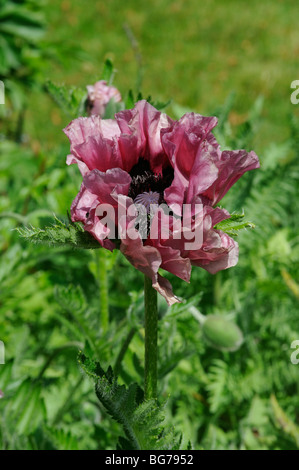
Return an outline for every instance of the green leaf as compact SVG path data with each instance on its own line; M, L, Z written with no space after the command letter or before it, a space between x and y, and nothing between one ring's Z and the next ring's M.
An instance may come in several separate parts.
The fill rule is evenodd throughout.
M84 113L84 105L87 98L87 90L82 88L72 87L68 87L65 85L57 85L50 81L47 81L45 86L46 90L62 110L65 113L72 117L77 117Z
M106 107L103 119L114 119L114 115L122 109L122 103L117 102L112 98L111 98Z
M2 34L4 33L16 36L27 40L36 41L42 38L44 34L44 30L38 27L26 26L12 22L11 22L6 21L4 24L0 24L0 30Z
M163 378L176 368L180 361L189 357L197 351L193 350L185 349L182 351L174 352L171 356L164 359L162 363L159 368L158 374L158 378L161 379Z
M166 102L157 101L153 100L151 96L149 96L146 98L143 97L142 93L138 92L135 98L133 91L131 90L130 89L125 100L125 109L129 109L133 108L136 102L144 99L154 107L159 110L161 111L165 109L171 103L171 99Z
M67 431L63 429L54 429L50 427L42 431L46 437L51 443L54 446L55 450L79 450L79 444L77 436L72 435L71 431Z
M172 100L169 100L165 102L164 101L162 102L158 100L152 100L150 96L147 100L151 105L157 109L157 110L162 111L170 105Z
M270 399L275 421L276 426L282 429L284 433L290 436L295 442L297 447L299 448L299 427L288 417L284 411L280 406L274 394L272 394Z
M240 214L235 212L233 212L229 218L218 223L214 228L218 230L220 230L226 233L231 236L238 236L238 235L241 230L248 229L255 229L255 225L251 222L245 221L244 220L245 213Z
M68 329L75 339L80 341L84 344L79 348L91 348L94 354L102 354L102 348L97 343L97 332L100 331L100 327L98 323L99 318L98 314L94 314L93 310L89 308L86 298L80 286L75 286L71 285L67 286L58 286L54 289L55 297L63 312L62 316L60 311L57 318L61 324Z
M26 6L12 4L11 2L7 2L6 5L2 6L0 12L0 30L2 33L24 39L29 42L30 41L34 42L40 39L44 36L45 32L43 17L39 13L35 13Z
M114 70L112 61L109 59L108 58L105 62L102 74L102 80L105 80L109 86L112 82L114 77Z
M135 382L128 387L124 385L119 385L111 367L105 372L99 363L91 360L80 351L78 359L79 364L84 372L95 382L95 386L96 394L99 400L113 419L122 425L125 435L125 439L121 437L118 448L134 450L164 450L179 449L180 441L177 437L172 429L169 430L164 427L164 420L163 407L158 406L156 400L151 400L143 401L143 391Z
M141 100L144 99L141 92L138 92L135 98L134 93L131 89L130 89L125 100L125 109L129 109L133 108L136 102ZM150 97L148 97L147 101L151 100L150 99Z
M5 367L0 367L0 377L1 389L4 393L4 391L6 387L11 381L12 376L13 360L10 360L9 362L5 364Z
M46 244L52 246L68 246L73 248L96 249L102 247L89 233L85 231L80 223L71 223L67 224L55 217L53 225L42 229L33 227L32 226L19 228L16 229L20 236L26 240L36 244Z
M9 69L15 69L19 67L20 67L21 63L17 53L13 44L4 36L0 37L0 69L1 73L5 74L9 72Z
M71 285L67 286L61 286L57 285L55 288L55 297L57 301L64 310L72 312L77 312L81 313L86 311L88 307L88 303L81 287L79 286L75 286Z
M207 390L209 395L208 399L210 404L210 409L212 413L216 413L225 406L228 400L227 387L228 377L229 373L228 366L225 362L219 359L215 359L209 369L208 376Z
M133 108L135 103L133 91L131 90L130 89L125 100L125 109L131 109Z
M44 402L40 395L41 395L41 387L35 386L28 396L21 413L19 421L16 428L19 434L29 434L33 432L45 416L45 409Z

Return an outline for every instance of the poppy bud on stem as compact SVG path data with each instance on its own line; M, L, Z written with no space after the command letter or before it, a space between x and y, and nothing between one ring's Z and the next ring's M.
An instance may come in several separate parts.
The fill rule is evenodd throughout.
M145 391L145 399L157 399L157 370L158 348L157 342L158 336L158 319L157 296L157 291L153 289L151 279L145 276L144 285L144 294L145 316L145 385L144 383Z

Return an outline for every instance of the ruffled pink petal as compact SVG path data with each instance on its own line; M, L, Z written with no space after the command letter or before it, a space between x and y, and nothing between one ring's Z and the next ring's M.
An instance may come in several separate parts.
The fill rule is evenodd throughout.
M210 132L217 125L217 118L213 117L205 117L198 114L188 113L175 123L170 130L162 130L162 143L165 151L168 156L175 171L173 183L164 193L165 200L171 208L175 204L192 203L197 195L208 189L218 176L217 162L220 157L220 150L215 138Z
M199 147L208 137L211 145L218 147L216 140L212 135L209 135L211 131L217 124L217 117L205 117L199 114L191 113L186 113L179 121L175 122L171 129L162 131L162 141L164 149L168 155L173 165L180 174L188 181L198 154Z
M68 159L68 163L77 163L78 160L84 163L89 170L97 169L101 171L105 171L114 167L122 168L122 161L117 144L117 139L120 134L120 130L115 120L103 120L98 116L92 116L87 118L81 117L72 121L64 130L71 143L71 153L74 157L74 160Z
M174 295L172 291L171 285L168 281L158 274L158 269L160 268L162 261L161 255L155 247L143 245L139 232L135 228L135 221L133 220L127 223L124 217L119 220L120 231L122 236L120 249L121 251L131 264L152 280L152 285L166 300L169 305L180 301Z
M129 174L123 170L119 168L113 168L115 169L107 170L105 173L98 170L97 169L93 170L86 175L83 180L85 186L91 193L96 195L101 203L111 204L112 206L116 207L117 205L115 198L116 195L127 195L128 193L131 182L131 178ZM114 193L112 198L111 193Z
M187 189L188 191L188 186L179 176L175 174L174 179L170 187L167 188L164 192L164 198L166 202L176 215L181 216L182 214L182 208L183 204L186 199Z
M260 167L259 159L253 150L249 153L244 150L237 150L235 151L223 151L221 155L221 159L218 164L219 174L216 180L203 194L210 199L213 205L217 204L224 196L227 192L244 173L250 170L256 169Z
M173 292L171 284L167 279L158 274L157 277L157 281L154 283L152 285L155 290L166 299L168 305L170 306L176 303L180 303L181 301L178 297L173 294Z
M214 274L221 270L227 269L236 265L238 261L239 250L238 243L233 240L233 239L223 232L214 230L204 244L201 250L189 253L189 255L192 265L198 266L203 268L212 274Z
M80 118L72 122L64 131L71 141L71 153L66 160L68 164L77 163L83 176L83 185L72 205L72 219L83 222L85 228L107 249L115 248L113 241L115 236L114 229L116 224L121 238L121 250L132 265L151 279L153 287L166 298L169 305L179 301L173 294L170 282L157 273L162 268L188 282L191 274L191 264L201 267L212 273L234 266L238 260L238 244L226 234L213 228L220 222L231 216L225 209L214 207L238 179L247 171L260 167L256 153L242 150L221 152L218 144L211 131L217 123L217 119L204 117L193 113L186 114L178 122L174 122L164 114L158 111L145 101L139 101L132 110L126 110L116 114L115 121L102 120L98 117ZM181 225L181 218L158 211L151 220L151 234L146 241L142 240L139 232L135 229L137 213L132 199L127 196L132 182L129 172L141 157L146 159L154 173L161 174L170 164L174 171L174 178L171 185L164 192L164 200L176 215L183 216L185 225ZM117 213L107 216L100 211L108 205L113 209L117 208ZM186 218L185 208L184 204L189 204L189 211ZM170 229L165 233L165 226Z
M74 155L71 154L67 156L67 160L66 161L67 165L76 164L77 164L80 172L82 176L84 176L90 171L86 164L82 161L74 156Z
M154 246L158 249L160 254L162 258L161 268L175 275L188 283L190 281L191 273L191 261L187 258L182 258L179 250L174 249L169 246L164 246L158 243L155 243Z
M190 260L181 256L180 250L171 246L171 239L175 230L177 229L176 225L176 221L173 217L166 214L162 210L158 210L155 214L151 222L151 229L146 245L153 246L159 251L162 259L161 267L165 270L188 282L189 282L191 274L191 265ZM179 229L181 233L182 228L180 223Z
M210 216L211 218L211 227L213 227L224 220L230 218L231 214L225 209L218 207L214 208L209 206L205 206L205 214Z
M171 217L161 212L157 212L152 220L152 228L150 236L146 243L156 247L160 252L162 259L161 267L165 269L186 281L190 279L191 267L189 263L202 267L212 273L234 266L238 260L238 245L234 240L224 233L213 228L218 223L230 217L230 214L224 209L207 206L201 206L190 220L185 219L185 225L179 223L178 219ZM170 226L170 235L162 239L163 230L167 230ZM157 217L161 218L160 225L155 222ZM182 264L181 259L185 259L188 263ZM197 232L196 238L191 236ZM189 248L191 243L193 248Z
M109 238L111 234L110 227L113 227L113 220L107 225L103 223L101 219L97 215L97 209L98 205L94 203L94 207L91 208L87 219L85 223L84 229L90 233L100 244L103 247L111 251L113 251L116 247L112 240Z
M173 121L167 115L158 111L146 101L144 100L138 102L132 110L127 110L119 112L115 116L122 133L119 139L119 144L123 160L123 168L128 172L137 163L140 157L150 161L152 171L158 174L162 173L162 168L168 163L168 159L163 149L161 141L161 129L172 127Z
M89 170L97 169L104 172L109 169L117 167L121 168L122 163L120 158L116 150L116 146L114 142L106 139L102 139L97 136L88 138L85 142L77 146L74 151L81 160L88 166Z
M160 268L162 260L158 250L156 248L149 246L144 246L138 232L134 227L134 222L127 226L127 232L125 237L121 240L121 244L120 248L121 252L125 255L128 260L134 267L142 272L147 276L153 280L155 280L159 268Z
M207 138L199 147L194 163L191 174L189 178L189 182L188 189L186 197L186 203L189 204L195 201L197 196L202 193L213 184L218 175L218 170L217 163L219 156L220 152L218 146L216 147L209 142L210 138Z
M85 223L91 208L97 200L97 196L88 191L86 187L82 184L79 192L73 202L71 206L71 213L72 221L77 222L75 221L80 221Z
M103 138L112 140L120 135L120 130L115 120L109 119L103 120L98 116L93 116L89 117L80 117L72 121L63 131L66 134L70 141L71 147L71 151L73 154L73 149L84 142L90 137L94 137L98 135Z
M115 248L115 244L108 239L110 233L110 229L104 225L96 215L96 210L99 204L99 200L98 200L96 195L93 194L82 184L79 192L72 204L71 209L71 217L73 222L83 222L84 226L84 230L89 232L99 241L100 245L107 249L111 251ZM112 224L108 226L112 226Z

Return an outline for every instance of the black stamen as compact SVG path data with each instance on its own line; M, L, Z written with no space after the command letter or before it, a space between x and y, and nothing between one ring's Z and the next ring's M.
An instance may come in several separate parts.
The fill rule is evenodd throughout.
M164 190L170 186L174 178L174 170L170 165L162 170L162 174L155 174L151 169L149 161L145 160L144 158L140 157L137 164L131 169L130 174L132 181L129 191L128 196L135 200L138 195L150 191L158 193L160 194L158 205L166 204L164 198ZM149 214L145 219L140 213L136 220L136 224L135 228L139 231L143 239L146 239L149 235L151 222Z
M170 166L164 169L163 170L162 174L157 175L151 170L149 162L141 157L136 165L134 165L130 172L130 174L132 181L129 191L129 195L133 200L140 194L151 191L154 192L158 192L160 195L159 205L160 204L165 201L163 195L165 189L170 186L173 180L174 176L174 169Z

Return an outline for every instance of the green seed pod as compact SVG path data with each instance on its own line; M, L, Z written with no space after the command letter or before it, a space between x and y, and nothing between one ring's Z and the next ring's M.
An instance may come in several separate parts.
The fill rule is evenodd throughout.
M217 315L208 315L205 319L202 325L202 329L204 336L205 340L213 347L222 351L236 351L240 347L243 342L243 335L241 331L237 325L228 320L221 316Z

